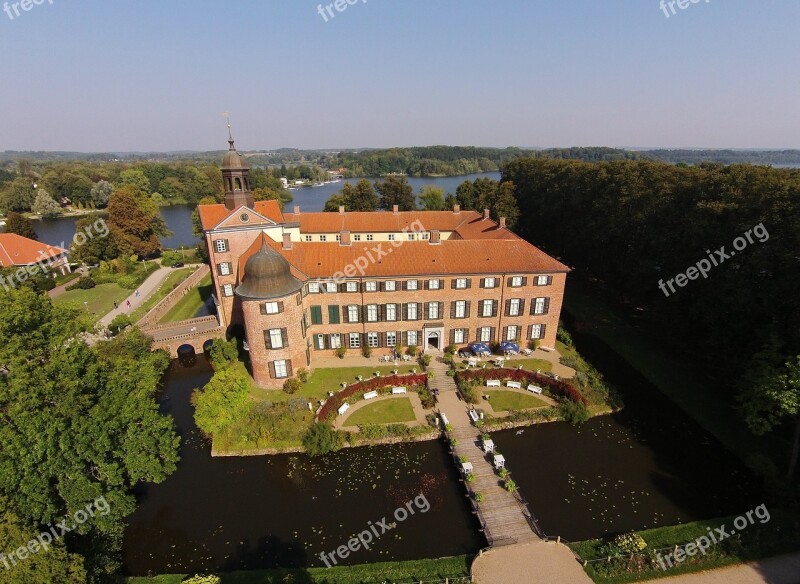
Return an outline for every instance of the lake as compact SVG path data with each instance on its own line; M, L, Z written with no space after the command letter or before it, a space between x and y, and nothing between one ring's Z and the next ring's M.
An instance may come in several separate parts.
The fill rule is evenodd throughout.
M164 248L195 247L199 240L193 235L192 216L195 207L185 205L161 207L160 213L173 235L169 237L160 238ZM287 211L291 211L293 206L299 205L303 211L311 212L322 211L328 198L342 188L345 182L355 184L359 179L347 179L337 183L332 183L316 187L303 187L291 192L295 200L286 206ZM68 247L75 232L76 217L63 217L61 218L37 220L33 221L34 228L40 240L48 244ZM409 182L417 194L423 186L431 185L444 189L445 194L455 193L456 189L462 182L482 177L497 180L501 177L499 172L452 177L422 178L409 177Z

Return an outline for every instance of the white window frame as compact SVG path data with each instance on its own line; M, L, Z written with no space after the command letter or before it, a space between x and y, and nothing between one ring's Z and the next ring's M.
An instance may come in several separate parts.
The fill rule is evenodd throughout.
M455 318L466 318L466 301L462 300L458 300L460 301L456 301L454 315L455 313Z
M395 241L395 234L388 234L388 240L391 241Z
M387 291L396 291L396 281L386 281L384 287L386 292Z
M432 279L434 280L429 280L429 284L428 286L429 290L437 290L441 289L441 281L437 279Z
M270 340L270 344L272 349L283 349L284 347L282 334L281 329L269 329L268 331Z
M509 316L520 316L521 299L513 298L515 299L510 299L509 308Z
M377 283L376 281L367 281L365 284L365 291L368 292L376 292L378 288Z
M234 294L233 285L231 284L227 284L223 285L222 290L223 296L228 297L232 297Z
M359 323L359 309L358 305L347 305L348 317L348 323Z
M342 347L342 341L340 333L332 333L330 336L330 349L337 349Z
M325 335L323 334L316 334L314 335L315 341L315 348L318 350L324 350L325 348Z
M359 333L349 333L349 344L350 348L355 349L359 349L361 346L361 338Z
M417 346L418 344L418 331L408 331L407 334L408 345L411 346Z
M278 302L268 302L266 303L265 304L265 312L267 315L271 315L278 314L279 312L279 307Z
M548 282L549 276L545 275L539 275L538 277L537 275L536 285L539 286L544 286L548 285Z
M522 286L523 278L522 276L513 276L511 279L511 286L514 287L520 287Z
M417 291L418 289L418 280L408 280L406 283L406 290L409 291Z
M367 343L370 348L378 348L380 343L379 333L375 332L367 332Z
M547 301L546 297L538 297L534 299L534 315L541 315L545 314L546 301Z
M490 342L491 340L491 327L481 327L480 330L480 339L479 337L480 342Z
M285 360L278 360L273 363L275 374L276 379L288 378L288 374L287 361Z
M390 332L386 332L386 346L391 348L392 347L396 347L397 345L397 333L394 331L388 331Z
M308 290L309 294L313 294L320 293L320 284L317 282L309 282L308 285Z
M409 233L408 232L407 237L409 241L413 241L416 240L416 234L414 233Z
M355 240L353 241L360 242L361 240L361 235L359 234L354 234L353 239Z
M322 242L327 242L327 235L320 235L319 237L319 241Z
M486 277L488 278L484 278L484 288L490 289L496 287L496 278L492 277Z
M219 264L219 272L221 276L227 276L231 274L231 263L227 262L223 262Z
M491 317L493 310L493 300L482 300L481 317Z
M311 235L305 235L304 238L306 242L312 242L313 240L313 236Z
M378 304L370 304L365 308L367 308L366 321L371 323L378 322Z
M338 287L336 283L334 282L327 282L326 285L326 291L329 293L337 293L338 291Z
M418 303L407 303L407 320L414 320L414 321L418 320L419 308ZM413 310L413 315L411 314Z
M465 332L463 328L458 328L460 329L454 329L454 343L461 344L463 344L465 336L464 333Z
M531 327L531 340L539 340L543 338L542 331L543 324L533 324Z
M432 320L441 318L439 311L439 302L428 302L428 320ZM436 314L433 314L434 310Z
M519 333L519 329L518 325L508 325L507 330L506 341L515 341Z
M423 232L421 235L421 239L424 240L429 240L430 238L430 233L426 232Z
M367 234L366 237L366 241L374 241L374 235L372 234Z
M228 251L228 247L225 239L218 239L214 241L214 244L216 252L217 253L227 253Z
M358 282L351 281L346 283L346 288L347 292L357 292L358 290Z
M458 289L466 289L467 287L467 279L465 278L457 278L455 288Z
M397 321L397 304L385 304L385 320L390 322Z
M341 242L341 234L336 234L336 240L337 242Z

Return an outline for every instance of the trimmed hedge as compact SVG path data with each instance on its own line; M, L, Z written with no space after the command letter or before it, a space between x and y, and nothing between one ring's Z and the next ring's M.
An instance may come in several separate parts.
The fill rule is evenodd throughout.
M554 396L564 398L573 402L588 406L589 402L570 382L563 380L556 380L547 376L524 370L504 368L500 369L495 368L491 369L472 369L457 372L455 378L459 386L464 382L479 381L483 383L488 379L498 379L519 382L529 384L533 383L547 390Z
M318 418L321 421L326 421L331 417L348 398L360 393L366 393L372 391L399 386L425 386L427 379L427 374L423 374L395 375L376 377L351 385L335 394L334 396L329 398L321 408Z

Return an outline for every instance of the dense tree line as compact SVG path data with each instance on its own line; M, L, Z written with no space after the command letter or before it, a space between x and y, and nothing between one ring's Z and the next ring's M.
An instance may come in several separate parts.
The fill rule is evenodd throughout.
M46 525L72 515L103 498L109 509L80 525L50 552L37 554L32 562L10 571L0 570L2 582L25 584L29 582L107 582L119 569L121 539L125 519L137 506L133 489L140 482L161 482L177 468L179 440L172 419L161 414L154 396L170 360L166 352L150 352L150 340L135 330L90 348L81 337L91 328L81 311L54 307L48 297L24 288L0 293L0 369L0 501L0 528L4 545L27 539ZM30 570L40 575L35 579Z
M788 418L799 421L796 440L800 440L800 394L789 366L800 352L800 171L775 169L761 166L708 164L692 167L645 161L590 163L547 159L527 159L511 162L503 171L503 181L513 181L522 217L519 228L524 236L584 274L604 281L621 296L645 306L671 342L691 344L706 367L728 387L741 387L744 417L755 432L769 431ZM705 277L698 276L673 293L658 286L712 256L718 262ZM734 251L734 241L762 223L753 242L740 251ZM727 259L715 252L724 246Z

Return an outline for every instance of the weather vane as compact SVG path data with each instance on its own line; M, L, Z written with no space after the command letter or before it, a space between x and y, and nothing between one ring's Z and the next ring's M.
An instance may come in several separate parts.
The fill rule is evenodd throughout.
M223 116L224 116L227 122L227 126L229 131L229 138L233 139L232 138L230 116L229 112L223 112Z

